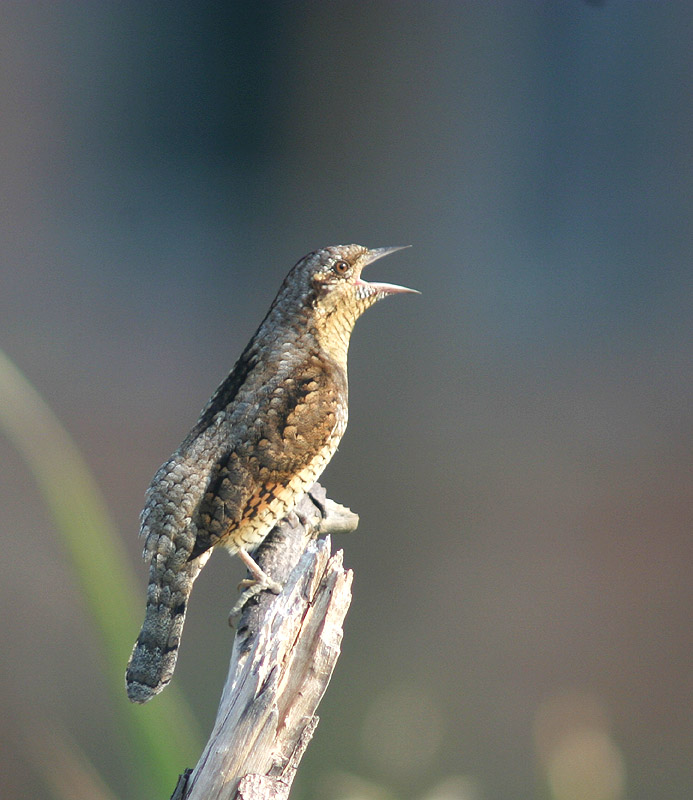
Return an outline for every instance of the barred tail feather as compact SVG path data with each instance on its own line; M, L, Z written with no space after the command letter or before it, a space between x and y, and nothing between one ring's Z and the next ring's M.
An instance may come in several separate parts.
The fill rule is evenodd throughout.
M150 580L147 592L147 603L144 623L133 649L126 671L126 687L129 700L138 703L145 703L162 690L170 681L175 668L188 602L194 581L212 552L208 551L196 559L187 563L175 572L165 568L155 557L150 566Z

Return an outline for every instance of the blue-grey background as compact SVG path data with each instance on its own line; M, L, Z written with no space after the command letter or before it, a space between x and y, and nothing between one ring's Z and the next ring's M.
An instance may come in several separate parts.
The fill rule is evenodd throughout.
M693 794L693 681L691 489L691 200L693 9L690 3L645 1L375 2L170 2L4 3L0 16L0 344L55 409L97 475L145 589L136 527L144 491L155 469L179 442L258 324L285 273L304 252L330 243L414 246L374 266L371 276L419 288L422 296L388 299L361 319L351 342L351 428L323 479L331 495L361 513L360 531L338 543L356 577L341 659L321 709L322 721L302 767L295 797L455 800L651 800L682 800ZM0 521L3 553L0 700L16 713L2 723L3 784L13 798L47 797L20 735L23 711L64 724L117 793L126 786L91 625L32 479L11 445L0 440ZM218 554L196 584L175 679L192 699L205 732L211 724L227 666L229 635L225 620L243 570Z

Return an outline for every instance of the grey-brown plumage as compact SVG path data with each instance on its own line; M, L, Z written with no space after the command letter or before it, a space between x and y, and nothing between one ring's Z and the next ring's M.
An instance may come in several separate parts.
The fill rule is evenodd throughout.
M145 702L164 688L173 674L191 586L217 544L241 556L262 588L279 589L248 556L292 507L328 464L346 428L348 411L347 354L350 336L356 319L372 304L390 294L413 291L395 285L362 281L361 270L369 263L400 248L368 249L358 245L332 246L312 253L300 260L289 273L263 322L228 376L205 406L197 423L171 458L158 470L146 495L146 504L141 516L141 534L146 538L144 556L151 561L145 620L128 665L126 677L128 697L135 702Z

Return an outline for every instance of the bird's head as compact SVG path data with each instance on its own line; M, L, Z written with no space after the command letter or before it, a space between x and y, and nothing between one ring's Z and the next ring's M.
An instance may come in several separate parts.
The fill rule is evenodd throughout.
M390 295L419 292L393 284L367 281L362 278L362 270L372 262L404 248L392 247L369 249L360 245L352 244L327 247L309 254L296 264L286 278L274 303L274 311L281 313L284 318L299 317L308 322L322 346L340 360L345 359L350 336L356 321L363 312L378 301Z
M289 272L256 336L256 344L262 347L279 348L283 358L294 343L307 334L317 340L317 344L335 360L345 366L350 336L357 319L365 310L384 297L395 294L420 292L390 283L366 282L361 276L363 269L374 261L403 248L397 247L369 249L360 245L352 244L327 247L306 255Z
M368 308L381 299L389 295L401 293L419 293L414 290L388 283L367 282L361 277L363 269L374 261L404 248L400 247L390 247L371 249L358 245L331 246L306 257L306 275L312 290L312 306L318 314L328 316L334 313L345 313L355 320Z

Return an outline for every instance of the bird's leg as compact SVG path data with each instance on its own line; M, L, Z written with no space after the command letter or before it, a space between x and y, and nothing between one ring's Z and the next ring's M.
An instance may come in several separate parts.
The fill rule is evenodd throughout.
M239 587L244 589L239 598L232 608L229 614L229 624L233 625L233 619L238 616L247 602L253 597L266 590L278 595L282 590L282 586L267 575L245 549L240 549L236 552L254 578L246 579L240 582Z
M247 551L242 548L238 550L238 555L254 577L254 580L245 580L241 582L241 586L249 586L260 585L260 591L267 589L275 594L279 594L282 590L282 586L267 575Z

